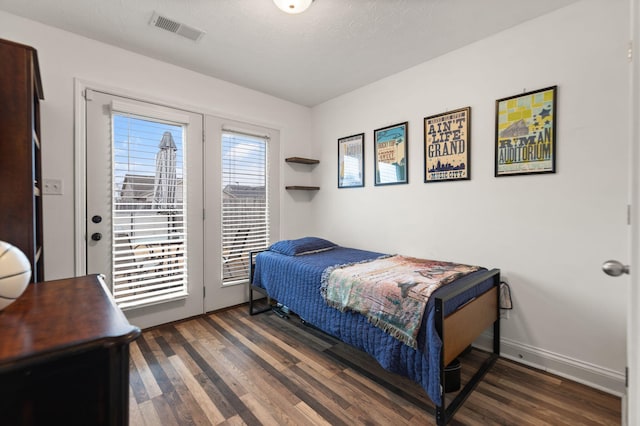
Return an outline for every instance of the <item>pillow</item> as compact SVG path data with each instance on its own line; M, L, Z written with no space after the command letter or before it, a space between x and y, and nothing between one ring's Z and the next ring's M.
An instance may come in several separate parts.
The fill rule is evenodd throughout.
M306 237L294 240L282 240L275 243L270 246L269 250L285 255L293 256L298 255L310 254L333 249L337 245L330 241L321 238L313 237Z

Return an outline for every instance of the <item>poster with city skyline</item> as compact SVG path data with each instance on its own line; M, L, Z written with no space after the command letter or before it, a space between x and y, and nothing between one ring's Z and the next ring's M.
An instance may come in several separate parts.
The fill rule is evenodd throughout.
M458 180L470 180L470 130L471 106L424 118L424 183Z
M495 177L509 175L547 173L555 173L556 154L556 109L557 85L546 88L496 100Z

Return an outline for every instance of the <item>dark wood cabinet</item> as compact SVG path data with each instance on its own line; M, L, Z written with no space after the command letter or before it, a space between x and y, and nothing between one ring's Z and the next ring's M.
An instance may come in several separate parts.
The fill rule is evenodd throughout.
M31 47L0 39L0 239L14 245L27 255L31 263L33 282L44 281L42 221L41 131L40 126L40 101L44 99L36 50Z
M109 295L103 281L96 275L29 284L25 292L12 304L0 312L0 413L0 424L15 425L127 425L129 416L129 343L140 335L140 329L131 325Z

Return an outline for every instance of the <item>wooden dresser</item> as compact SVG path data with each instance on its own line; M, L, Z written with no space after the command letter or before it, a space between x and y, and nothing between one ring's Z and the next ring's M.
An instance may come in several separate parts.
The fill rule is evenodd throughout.
M30 260L33 282L44 281L42 198L43 183L41 169L40 101L44 99L36 50L31 47L5 40L0 39L0 240L5 241L19 248Z
M123 313L113 302L103 281L96 275L30 284L23 295L0 313L0 424L15 425L40 425L44 424L77 425L128 425L129 377L129 344L140 335L140 329L129 324Z

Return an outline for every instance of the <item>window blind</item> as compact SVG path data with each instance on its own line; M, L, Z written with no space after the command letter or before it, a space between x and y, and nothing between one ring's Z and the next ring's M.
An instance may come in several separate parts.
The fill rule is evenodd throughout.
M112 178L112 290L115 301L122 309L153 304L187 296L187 240L185 219L186 215L183 143L184 126L139 117L129 114L113 113Z
M222 230L221 238L222 261L222 279L223 285L246 283L248 279L248 255L250 251L266 248L269 240L268 169L268 137L223 130L222 139Z

